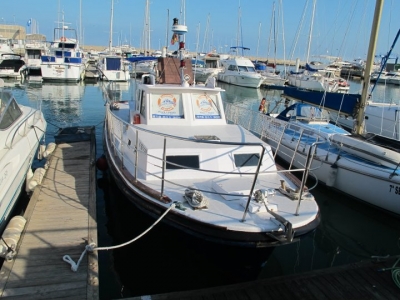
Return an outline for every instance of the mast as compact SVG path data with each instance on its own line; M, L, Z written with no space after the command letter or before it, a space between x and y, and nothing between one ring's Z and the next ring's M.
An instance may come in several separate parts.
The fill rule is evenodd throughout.
M314 16L315 14L316 0L313 0L313 8L311 21L310 26L309 35L307 51L306 61L308 64L309 60L310 51L312 35L313 28Z
M109 46L109 52L111 52L112 45L112 41L113 25L113 6L114 0L111 0L111 10L110 25L110 29Z
M383 6L384 0L376 0L376 3L374 17L372 25L370 40L367 57L362 86L362 91L361 95L359 112L357 116L356 127L356 133L361 135L364 131L364 115L365 107L368 96L368 92L372 67L373 66L374 54L375 53L380 23L382 10Z

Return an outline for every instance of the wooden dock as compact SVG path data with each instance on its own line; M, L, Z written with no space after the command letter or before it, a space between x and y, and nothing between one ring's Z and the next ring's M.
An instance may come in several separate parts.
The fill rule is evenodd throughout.
M24 215L27 222L17 247L17 253L12 261L4 261L0 274L0 297L11 297L15 299L52 299L56 298L77 299L99 299L98 280L98 261L97 252L87 252L83 258L77 271L73 272L70 265L63 260L63 255L69 255L73 261L77 262L88 243L97 243L96 199L95 142L94 127L90 127L90 133L78 134L78 142L70 142L75 139L71 134L67 143L63 143L62 139L48 159L48 168L42 184L36 187Z
M383 268L391 268L399 257L393 257L383 261L368 261L326 269L313 271L301 274L265 279L237 284L190 291L175 292L163 294L138 296L128 299L143 300L163 300L167 299L194 300L213 300L217 299L236 300L320 300L376 299L395 300L400 299L400 289L392 279L392 275L390 270L382 271Z

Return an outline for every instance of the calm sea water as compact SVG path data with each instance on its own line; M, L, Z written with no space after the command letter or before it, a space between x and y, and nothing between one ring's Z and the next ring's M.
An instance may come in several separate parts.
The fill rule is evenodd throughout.
M153 230L131 245L112 251L99 251L100 299L107 299L201 288L303 272L356 262L375 256L400 255L399 241L400 235L400 220L342 195L322 186L318 186L313 191L321 209L322 221L316 231L294 244L277 247L270 253L265 249L254 251L233 249L200 242L160 223ZM97 157L102 156L102 125L105 111L102 85L98 83L28 85L23 83L7 82L21 104L33 106L41 105L48 122L47 143L54 140L54 135L60 127L83 125L96 125ZM149 227L154 222L132 206L106 175L98 171L97 210L99 246L115 245L132 239ZM224 100L230 102L237 102L256 110L261 98L266 95L269 100L269 111L278 112L283 106L279 91L258 90L219 84L226 89ZM389 87L379 86L374 93L388 102L400 99L400 87ZM120 98L124 100L131 99L134 85L134 81L121 86ZM358 92L359 83L351 82L353 92ZM356 190L363 186L355 186Z

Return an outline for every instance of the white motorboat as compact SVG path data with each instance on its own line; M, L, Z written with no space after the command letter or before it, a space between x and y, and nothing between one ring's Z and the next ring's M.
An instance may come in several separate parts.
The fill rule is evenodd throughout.
M50 55L41 55L41 66L42 80L47 81L78 82L84 78L85 64L83 57L83 52L80 48L75 29L71 29L66 26L62 26L62 27L54 29L54 39L50 47Z
M120 56L108 54L109 55L101 55L99 60L97 64L97 67L100 73L100 79L107 81L126 81L130 80L130 75L129 64L124 62L124 58Z
M279 170L274 161L270 146L242 127L226 122L221 94L223 90L215 85L215 80L209 80L207 84L197 85L192 83L191 60L184 59L184 41L179 41L180 58L164 57L158 59L158 76L145 74L137 84L133 100L127 101L107 101L104 134L104 150L111 174L120 189L132 203L144 212L155 218L162 218L166 223L203 240L240 247L271 247L291 242L314 230L319 223L319 208L313 196L304 186L306 175L301 183L285 170ZM173 32L181 37L187 30L187 26L178 24L178 20L174 19Z
M241 86L253 88L259 88L264 81L264 77L257 72L254 65L250 59L245 57L233 57L231 58L219 60L223 69L218 73L217 77L218 81L220 81L231 84Z
M25 67L25 63L21 56L15 53L12 49L10 39L0 38L0 77L5 78L21 78L21 74Z
M203 56L198 56L194 59L192 59L192 64L193 62L195 66L193 70L196 82L203 82L203 83L207 82L208 78L213 77L217 78L219 71L220 73L223 69L220 63L220 59L225 59L229 57L226 55L221 55L211 52Z
M27 41L25 48L25 53L24 57L26 69L25 67L24 72L24 77L29 81L42 81L41 72L41 56L48 54L48 47L46 41Z
M0 142L1 146L0 157L0 231L3 230L18 199L21 194L26 182L27 175L31 173L31 167L37 150L45 134L47 124L40 109L19 105L10 91L2 87L2 82L0 82ZM30 174L27 178L31 178Z

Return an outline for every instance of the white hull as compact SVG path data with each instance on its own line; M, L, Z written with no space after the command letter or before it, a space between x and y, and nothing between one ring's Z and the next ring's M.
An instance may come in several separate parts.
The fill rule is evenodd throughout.
M116 71L102 70L102 80L109 81L126 81L130 80L130 74L128 70L124 71Z
M232 105L228 105L226 109L229 120L241 125L258 134L269 143L280 158L297 168L304 167L307 154L311 144L315 142L320 142L313 160L310 174L314 174L318 181L327 185L341 192L391 213L400 214L400 173L395 164L385 164L386 153L382 153L383 148L368 144L363 144L361 148L365 153L359 150L349 148L360 144L359 140L346 136L339 138L334 136L340 130L333 125L332 130L323 132L318 130L312 131L311 127L303 126L301 122L292 121L288 122ZM331 135L338 142L342 141L348 144L334 144L328 141ZM319 128L323 129L328 128L326 123L320 123ZM397 152L390 154L397 156ZM332 168L333 164L338 168Z
M0 78L21 78L22 76L20 71L18 70L16 73L14 70L8 69L1 69L0 72Z
M254 64L252 63L250 59L243 57L235 57L230 59L220 60L223 70L219 72L217 77L218 81L224 82L229 84L247 87L254 88L259 88L265 79L258 73L255 70Z
M260 76L253 76L255 77L238 74L227 74L219 73L218 76L218 81L221 81L226 83L235 85L240 86L254 88L259 88L263 82L264 81L262 77Z
M85 68L84 64L73 64L51 63L42 63L41 67L42 79L50 81L66 81L77 82L81 80L84 73Z
M164 76L165 83L157 83L155 75L144 75L138 84L132 101L107 101L104 134L105 153L111 173L117 184L133 204L151 216L155 217L166 211L174 203L178 201L180 208L171 210L165 217L165 222L197 237L227 245L254 247L268 247L293 242L293 235L300 237L311 230L319 223L319 208L314 198L304 187L304 183L295 182L289 174L278 172L269 146L254 135L239 126L226 123L221 93L223 90L215 85L215 80L209 80L207 84L190 85L186 82L177 85L173 76ZM169 74L176 70L176 60L172 58L160 58L157 66L170 66L164 73ZM188 190L200 192L203 204L194 203L187 195ZM254 200L257 191L268 197L268 202ZM301 205L299 203L299 188L302 192ZM106 95L118 94L109 90ZM108 87L116 87L113 83ZM297 198L289 198L297 194Z
M0 131L0 142L2 146L2 154L0 158L0 230L2 230L17 200L20 195L25 182L28 171L31 168L34 157L46 129L46 122L41 111L20 105L19 107L23 113L9 127ZM0 92L4 102L6 93Z

